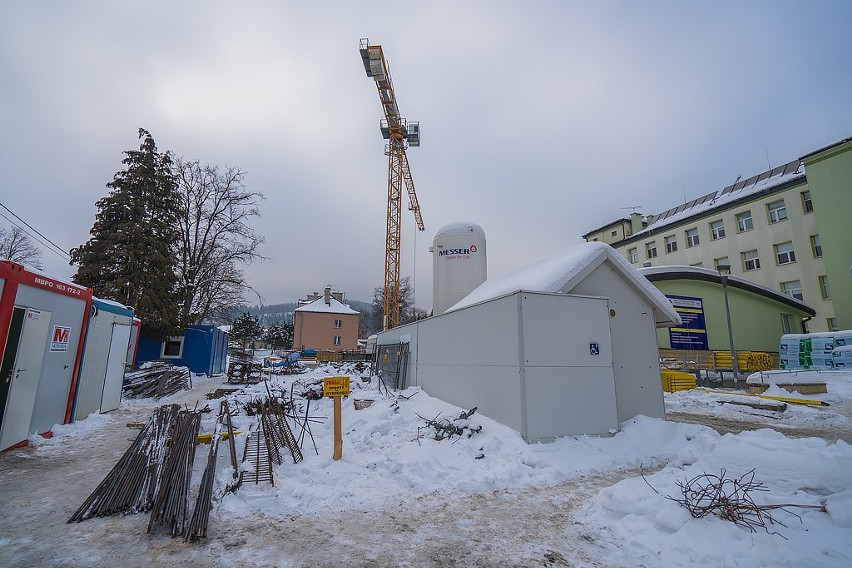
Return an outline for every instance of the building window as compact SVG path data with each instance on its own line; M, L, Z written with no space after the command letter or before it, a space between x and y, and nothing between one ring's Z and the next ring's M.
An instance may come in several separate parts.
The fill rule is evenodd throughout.
M630 262L634 264L638 262L638 252L637 248L632 248L628 250L628 258Z
M767 204L768 215L770 224L779 222L787 219L786 209L783 199Z
M822 251L821 246L819 235L811 235L810 240L812 251L814 258L822 258L823 255Z
M185 338L182 336L173 336L162 343L161 352L161 359L180 359L182 356L182 352Z
M712 240L717 240L725 238L725 233L724 222L721 220L710 223L711 236Z
M677 247L676 236L672 235L664 238L665 243L666 254L672 253L677 251Z
M775 245L774 246L777 262L780 265L789 264L795 262L795 253L791 242L788 242Z
M698 230L695 228L686 231L686 236L687 246L690 247L699 246L699 241Z
M760 269L760 263L758 254L758 250L752 250L741 253L744 271L749 271L756 270Z
M334 336L333 345L337 346L341 345L341 336Z
M791 322L791 315L782 313L781 315L782 331L783 334L788 334L792 333Z
M827 326L830 332L831 331L838 331L838 328L836 322L836 318L831 317L833 318L827 318Z
M795 281L781 282L781 291L785 294L799 300L803 300L803 296L800 281L796 280Z
M753 229L753 222L752 217L750 211L745 211L747 212L740 213L736 215L737 227L738 232L744 232L749 231Z
M809 189L801 193L803 212L805 214L811 213L813 211L813 207L811 199L811 195Z
M647 259L657 258L657 252L655 240L651 242L646 244L646 255Z
M818 277L818 278L821 295L822 299L826 300L831 298L831 293L827 275L822 275Z
M617 235L617 231L612 231L611 233L611 237L616 237Z
M730 262L728 257L727 256L723 257L715 258L713 262L714 263L714 267L717 271L720 265L730 266Z
M341 328L342 326L342 320L340 319L335 319L334 322L334 328Z

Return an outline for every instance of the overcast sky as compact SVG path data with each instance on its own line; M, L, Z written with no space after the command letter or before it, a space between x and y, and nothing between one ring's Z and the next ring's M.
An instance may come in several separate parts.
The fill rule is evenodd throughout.
M214 2L1 1L0 15L0 202L67 251L88 239L97 200L107 194L106 184L121 167L122 151L138 148L137 128L149 129L159 148L185 158L247 171L246 186L267 196L254 228L267 239L261 252L271 260L247 267L248 280L268 303L291 302L330 283L353 299L368 300L383 281L388 163L378 125L382 114L374 81L365 75L357 47L362 36L384 46L402 115L421 124L422 146L407 151L426 230L418 234L411 214L404 209L401 273L415 277L417 305L429 309L432 302L431 241L440 226L457 221L476 221L487 234L489 276L497 275L582 241L581 235L640 206L643 214L654 214L699 196L852 135L852 1L558 2ZM60 256L45 249L42 259L46 273L66 279L75 271Z

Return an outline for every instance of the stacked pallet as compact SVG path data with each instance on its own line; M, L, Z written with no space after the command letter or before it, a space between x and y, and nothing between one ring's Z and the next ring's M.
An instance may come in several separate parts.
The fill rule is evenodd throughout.
M752 371L771 370L773 363L771 354L762 352L742 351L737 351L737 367L739 371ZM713 351L713 355L714 367L722 369L732 369L732 359L730 351Z
M233 349L229 351L228 379L228 383L255 384L262 380L263 368L262 363L255 360L252 354L242 350Z
M663 370L661 373L662 377L663 391L671 393L693 389L696 387L696 377L690 373L680 371L668 370Z

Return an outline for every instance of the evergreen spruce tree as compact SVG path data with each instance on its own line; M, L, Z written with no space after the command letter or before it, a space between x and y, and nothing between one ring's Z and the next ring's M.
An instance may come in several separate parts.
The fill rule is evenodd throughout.
M244 348L250 343L264 335L264 331L257 316L253 316L250 312L246 311L232 322L232 326L230 332L230 337L234 339L239 340Z
M140 128L138 137L142 140L139 150L125 151L124 167L107 186L111 192L96 203L98 209L88 242L71 251L71 261L79 266L73 280L77 283L91 288L96 296L117 301L133 308L142 321L144 333L153 339L161 339L177 331L178 317L177 281L176 277L177 249L180 237L178 219L181 203L169 153L159 153L149 132Z

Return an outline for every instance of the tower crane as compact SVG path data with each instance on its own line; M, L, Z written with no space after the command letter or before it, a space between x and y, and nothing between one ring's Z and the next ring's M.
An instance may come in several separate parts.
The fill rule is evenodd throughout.
M423 232L424 226L406 153L408 146L415 147L420 145L419 122L408 122L400 114L389 70L381 45L370 45L368 38L361 38L360 43L360 52L367 76L374 79L384 115L380 122L380 129L387 142L384 153L389 157L386 247L383 294L383 330L399 326L400 301L400 259L402 192L403 183L407 189L409 200L409 208L414 214L418 230Z

